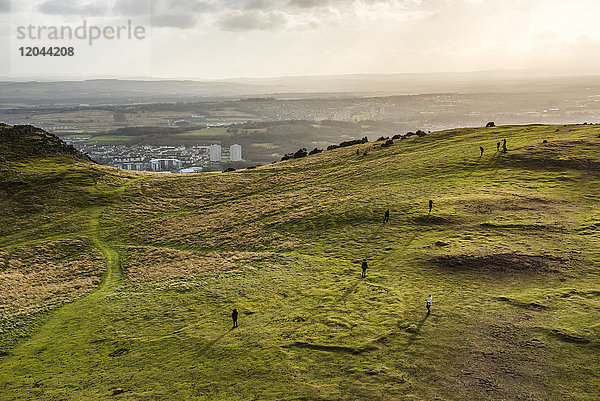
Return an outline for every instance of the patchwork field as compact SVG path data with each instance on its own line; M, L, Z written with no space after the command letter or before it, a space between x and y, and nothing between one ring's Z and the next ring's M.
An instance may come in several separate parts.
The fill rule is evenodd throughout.
M600 232L600 125L558 126L511 126L443 131L396 141L388 148L372 142L239 172L188 176L128 173L91 164L60 149L53 155L26 148L31 133L25 133L17 148L8 138L9 127L0 127L0 201L4 206L0 219L0 399L121 399L136 400L179 399L214 400L278 399L331 400L596 400L600 391ZM240 310L239 328L231 329L232 308ZM366 278L361 279L360 264L365 257L369 264ZM497 142L506 139L508 152L496 151ZM432 313L427 315L425 299L433 294ZM384 210L390 209L391 221L383 223Z

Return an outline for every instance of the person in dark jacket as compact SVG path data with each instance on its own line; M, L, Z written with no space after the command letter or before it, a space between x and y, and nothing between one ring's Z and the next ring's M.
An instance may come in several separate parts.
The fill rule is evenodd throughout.
M368 264L366 258L364 258L362 262L361 268L362 270L362 278L366 277L366 273L368 266Z
M429 200L429 213L430 215L432 210L433 204L433 200Z
M238 326L238 313L237 308L234 308L231 317L232 315L233 324L233 328L239 327Z
M384 215L384 220L383 222L385 223L389 221L390 215L390 211L391 210L387 209Z
M480 157L482 157L484 152L484 149L481 145L480 147Z

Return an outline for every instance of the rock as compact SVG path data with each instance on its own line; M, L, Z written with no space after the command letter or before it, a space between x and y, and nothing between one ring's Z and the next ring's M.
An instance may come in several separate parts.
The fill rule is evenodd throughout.
M122 388L116 388L114 389L112 394L115 395L121 394L125 392L126 391Z
M442 241L437 241L435 244L435 245L441 247L450 245L449 244L449 243Z

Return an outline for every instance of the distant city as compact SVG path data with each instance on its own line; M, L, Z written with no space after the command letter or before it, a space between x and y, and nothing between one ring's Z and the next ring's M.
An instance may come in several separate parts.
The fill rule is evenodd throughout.
M64 137L65 142L74 146L82 152L87 154L98 163L126 170L137 171L167 172L178 173L200 173L204 171L213 170L224 162L242 162L242 145L234 144L226 148L218 144L206 145L182 146L127 145L97 144L86 144L87 137Z

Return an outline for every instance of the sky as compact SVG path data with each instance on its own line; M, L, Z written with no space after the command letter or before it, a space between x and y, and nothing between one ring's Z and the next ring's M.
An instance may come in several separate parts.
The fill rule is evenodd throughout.
M0 0L0 77L38 76L191 78L204 79L322 75L484 71L491 70L545 70L560 71L561 75L600 74L600 0L282 0L278 1L258 0L43 0L21 1ZM92 46L87 42L16 40L17 27L29 25L79 26L84 20L102 27L117 25L129 20L147 30L144 40L99 41ZM74 45L75 57L25 57L18 54L21 46Z

